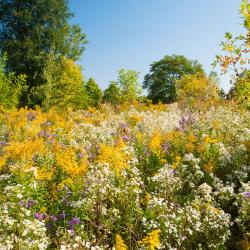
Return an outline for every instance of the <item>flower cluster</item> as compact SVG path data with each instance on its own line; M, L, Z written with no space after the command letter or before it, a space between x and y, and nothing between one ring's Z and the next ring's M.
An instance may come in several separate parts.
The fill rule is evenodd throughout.
M192 111L181 108L176 104L166 106L167 105L141 105L115 110L108 106L103 106L99 109L73 112L69 110L61 114L54 110L47 111L23 109L0 113L0 249L59 249L63 250L80 249L100 250L105 249L210 249L248 249L250 245L250 229L249 225L250 211L250 117L248 111L238 111L229 105L214 106Z

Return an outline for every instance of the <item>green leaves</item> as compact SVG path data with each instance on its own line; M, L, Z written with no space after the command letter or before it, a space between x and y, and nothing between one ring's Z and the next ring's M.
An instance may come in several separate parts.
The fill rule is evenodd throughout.
M204 74L201 64L196 61L190 60L185 57L181 55L174 55L170 56L166 56L159 61L155 62L150 65L150 73L144 77L143 88L148 89L148 98L152 100L154 104L160 102L166 103L170 103L176 101L176 93L175 82L180 79L183 75L190 74L199 73Z
M222 73L226 73L230 70L232 70L232 77L240 75L244 70L248 69L247 64L248 66L250 61L249 58L249 52L250 42L249 38L250 32L250 4L248 0L242 0L240 8L240 13L243 19L242 26L245 28L246 32L237 36L233 36L230 32L226 32L224 38L225 36L225 41L221 42L221 47L224 54L217 55L215 60L213 66L219 65L221 69Z
M57 58L63 57L77 61L84 51L86 42L86 35L83 33L78 25L70 25L68 21L72 17L72 13L70 12L67 0L39 0L35 1L29 0L25 1L13 0L0 0L0 53L6 52L8 56L6 63L7 69L18 74L26 74L28 86L26 93L22 96L22 104L32 106L38 104L42 101L32 94L31 90L35 87L40 86L46 83L43 73L46 66L49 54L53 54Z
M1 60L0 58L0 106L2 106L7 109L11 109L17 107L18 104L22 93L26 88L26 76L24 75L19 75L17 76L13 73L6 73L6 69L5 65L7 58L5 54Z
M226 32L225 35L225 39L229 39L228 40L232 39L232 34L228 32Z
M94 107L98 107L100 105L102 98L102 91L98 85L95 81L94 78L90 78L85 84L84 86L86 90L88 97L88 105Z

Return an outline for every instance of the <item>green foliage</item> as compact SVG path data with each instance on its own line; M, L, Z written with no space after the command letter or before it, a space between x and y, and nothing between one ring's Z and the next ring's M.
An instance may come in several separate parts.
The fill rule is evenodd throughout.
M85 87L89 100L88 102L89 106L96 107L98 107L100 104L102 100L102 91L98 85L95 81L94 78L89 78L89 80L85 83Z
M250 71L248 70L244 71L239 77L236 78L234 85L230 90L230 91L227 97L235 99L240 106L244 108L250 109Z
M241 25L245 28L245 33L237 36L233 36L230 32L225 32L225 41L221 41L221 46L223 54L216 55L216 59L213 66L220 65L222 73L226 73L231 69L234 77L238 76L248 68L250 61L249 57L250 47L250 5L249 0L242 0L240 8L240 13L243 20L243 24Z
M81 68L72 60L68 59L55 60L52 55L52 57L44 71L44 76L47 82L47 83L32 90L32 94L39 99L42 100L42 107L47 110L52 107L56 107L60 109L70 108L75 109L82 109L87 107L88 103L88 97L83 85L83 77L81 72Z
M32 106L40 102L29 91L34 87L39 86L45 83L45 81L43 73L49 58L48 54L53 54L57 57L62 56L74 60L79 59L84 50L84 46L86 42L85 36L78 25L70 25L67 21L73 16L69 9L67 0L29 0L25 1L13 0L0 0L0 51L2 54L6 52L8 56L6 64L8 71L27 75L28 88L22 99L22 105L28 104Z
M121 93L123 101L126 102L131 102L135 100L138 100L142 92L142 88L140 85L138 78L139 72L134 71L132 70L128 70L122 69L118 71L118 75L117 84L120 88Z
M24 75L15 76L15 74L13 73L6 73L5 70L6 57L4 55L4 57L0 59L0 106L5 107L3 108L10 109L16 107L17 107L22 92L25 88L26 78Z
M112 81L111 80L110 84L107 89L104 90L103 100L106 102L111 103L113 105L118 105L121 101L121 92L116 82Z
M117 81L111 81L109 87L104 91L104 95L103 100L112 104L113 105L115 105L123 103L132 103L133 101L137 101L141 98L142 88L139 82L138 78L139 72L134 71L132 70L128 70L122 69L118 71L118 76Z
M173 55L171 56L166 56L162 59L156 62L155 62L150 65L150 73L145 76L144 80L143 87L148 90L148 98L152 100L154 104L155 103L163 102L164 103L170 103L176 101L176 93L175 82L180 79L183 75L199 73L204 74L201 64L196 61L192 61L181 55Z

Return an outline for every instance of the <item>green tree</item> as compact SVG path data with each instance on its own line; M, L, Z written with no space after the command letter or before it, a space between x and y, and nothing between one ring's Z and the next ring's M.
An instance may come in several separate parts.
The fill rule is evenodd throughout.
M13 73L6 73L5 68L5 64L7 59L5 55L0 60L0 106L5 107L3 108L10 109L16 107L19 103L19 99L23 90L25 89L25 83L26 85L25 76L23 75L15 76L15 74Z
M63 57L74 60L79 59L84 50L86 41L85 36L78 25L71 25L67 22L74 15L69 11L68 0L27 0L23 1L17 0L0 0L0 54L7 53L8 57L6 64L8 71L27 75L27 80L28 88L22 99L24 105L28 104L31 106L40 102L35 97L30 94L32 88L41 85L45 83L43 72L47 64L49 58L49 54L54 54L56 58Z
M94 78L89 78L89 79L84 85L89 99L88 102L89 105L93 107L97 107L99 106L102 99L102 91L98 85L95 81Z
M104 90L103 100L108 103L111 103L113 105L117 105L121 103L122 96L121 93L120 89L117 84L116 82L112 81L111 80L110 84L107 89Z
M199 73L204 74L204 70L203 70L201 65L196 61L190 60L185 57L181 55L173 55L171 56L166 56L162 59L151 64L150 67L150 73L144 77L143 88L148 90L148 98L152 100L154 104L160 102L166 103L170 103L176 101L176 93L175 82L180 79L183 75Z
M233 86L230 90L227 96L229 100L230 99L233 99L241 106L245 108L250 109L250 70L246 70L239 75L236 79Z
M138 100L142 92L142 88L140 84L138 78L139 74L140 73L133 70L128 70L122 69L118 71L118 75L117 84L119 86L121 93L123 101L130 102L135 101L133 100Z
M41 105L46 111L52 107L56 107L60 109L71 108L75 110L87 108L88 104L88 96L84 87L84 82L80 66L77 65L73 60L69 59L65 59L57 61L52 57L45 68L44 73L44 78L46 79L46 83L33 89L33 96L37 97L38 99L42 100Z

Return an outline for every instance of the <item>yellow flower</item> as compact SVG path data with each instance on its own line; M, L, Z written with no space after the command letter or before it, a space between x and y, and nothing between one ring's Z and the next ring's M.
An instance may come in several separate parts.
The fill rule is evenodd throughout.
M179 164L181 160L181 157L180 156L176 156L175 159L175 161L172 165L172 169L176 169Z
M166 159L162 159L159 161L163 164L166 164L167 163Z
M38 169L35 177L36 177L37 180L52 180L54 173L54 171L49 170L45 168L41 168L43 169Z
M209 162L203 166L204 170L208 173L211 173L213 171L214 167L211 161Z
M1 157L0 155L0 170L3 168L6 163L6 158L5 157Z
M142 120L142 117L136 114L134 114L130 116L128 120L130 121L128 122L132 125L130 126L136 126L136 124Z
M116 234L115 243L115 250L126 250L127 248L127 247L122 238L119 234Z
M147 235L142 241L139 241L139 244L143 245L149 250L153 250L158 247L160 246L160 240L159 235L161 231L158 229L156 230L155 230L150 233L148 233L148 237Z
M207 144L211 143L212 144L216 143L220 140L209 138L211 137L207 136L204 138L205 143Z
M149 201L150 201L151 197L149 193L146 193L144 197L144 201L145 205L148 205Z
M129 167L128 162L128 161L130 158L130 157L124 150L124 145L125 145L120 139L116 146L109 146L105 144L102 144L100 147L100 153L97 158L96 161L98 163L105 163L109 164L110 167L114 169L118 176L121 170Z
M159 154L161 150L162 138L163 140L161 133L158 131L156 131L151 138L149 144L149 149L153 152L157 154Z
M201 143L201 145L200 143L197 147L197 151L201 154L203 154L204 153L206 149L205 145Z
M143 133L139 132L136 134L136 140L137 138L138 142L142 142L144 134L143 136Z
M65 185L69 187L73 185L74 183L72 179L70 178L66 178L68 179L63 180L61 183L57 185L57 189L56 187L55 190L58 189L60 190L64 188Z
M196 138L194 134L192 133L188 135L187 140L190 142L195 142L196 140Z
M61 169L69 175L72 176L81 176L86 173L87 168L88 164L86 159L81 159L81 161L77 161L77 159L76 150L73 148L65 148L67 149L61 148L57 148L58 152L56 152L56 159L58 166L60 166Z
M185 148L188 153L192 152L194 149L195 148L193 144L191 143L189 143L185 145Z
M46 207L42 207L40 210L41 213L46 213L47 212L47 208Z
M181 157L180 156L176 156L175 159L176 163L179 163L181 159Z
M35 154L39 153L41 154L45 152L45 145L42 139L37 139L33 141L17 142L13 142L8 146L5 149L5 154L15 160L32 160L32 156Z
M213 213L217 215L219 215L223 212L221 210L210 205L208 205L208 210Z
M173 163L171 167L173 167L171 168L175 170L177 168L177 164L175 163Z

